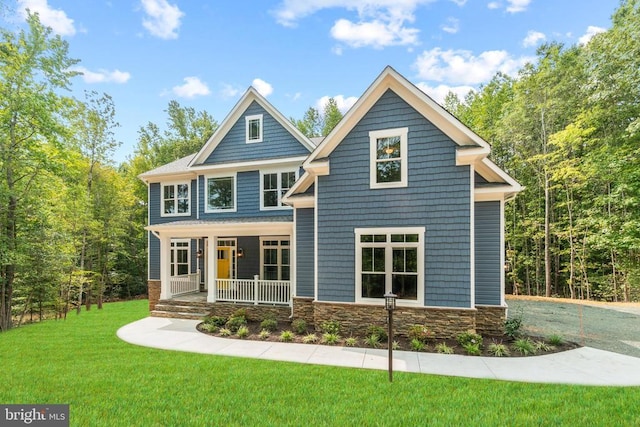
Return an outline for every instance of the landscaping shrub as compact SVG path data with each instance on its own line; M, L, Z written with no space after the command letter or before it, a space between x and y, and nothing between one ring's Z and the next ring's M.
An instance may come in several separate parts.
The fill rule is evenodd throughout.
M375 334L371 334L364 339L365 344L368 346L372 348L376 348L380 347L380 345L381 341L379 336Z
M313 333L309 333L302 338L303 343L307 343L309 344L318 342L318 337Z
M284 330L286 331L282 331L280 335L280 340L284 342L289 342L293 341L294 335L294 333L293 332L289 330Z
M226 323L228 319L224 317L218 316L207 316L204 320L205 325L211 325L219 327L217 328L223 327Z
M307 330L307 322L303 319L295 319L292 323L291 327L294 332L299 335L303 335L306 334Z
M512 349L517 352L524 356L535 354L536 350L534 344L527 338L520 338L515 341L512 346Z
M241 326L237 329L236 336L239 338L243 339L249 336L249 330L247 326Z
M468 355L477 356L481 355L480 344L478 343L474 343L468 342L464 344L462 344L462 345L465 351Z
M262 340L264 340L268 339L270 335L270 331L262 329L259 334L259 338Z
M338 334L334 333L324 333L322 337L322 341L320 341L324 344L332 345L336 344L339 340L340 338Z
M411 350L416 351L423 351L425 348L425 343L419 339L413 338L410 343Z
M457 342L463 347L467 344L477 344L481 349L483 340L482 336L478 334L471 331L465 331L467 332L460 333L457 337Z
M377 335L379 339L380 342L384 342L388 340L388 336L387 331L386 329L380 326L376 325L370 325L367 329L366 335L368 336Z
M354 337L350 337L345 339L345 346L350 347L356 347L358 344L358 339Z
M504 329L505 335L512 339L515 339L521 336L522 333L521 330L523 323L523 315L521 310L513 316L505 320L504 325Z
M444 354L453 354L454 352L453 348L449 347L446 343L440 343L435 346L435 348L437 353Z
M277 321L274 319L270 318L266 318L261 322L260 327L262 330L266 330L270 332L276 331L277 327Z
M424 343L434 338L435 334L431 329L424 325L415 324L415 325L410 326L408 332L407 336L411 339L416 339L421 341Z
M489 345L488 350L493 356L500 357L509 356L510 352L507 346L502 343L499 343L493 342Z
M326 334L334 334L336 335L340 333L341 327L340 323L338 321L334 320L330 320L322 322L321 327L321 331Z
M248 325L245 317L243 316L233 316L225 323L225 328L229 329L232 333L236 333L240 327Z
M559 335L555 334L553 334L548 337L548 339L549 343L554 346L558 346L562 344L564 342L563 338Z

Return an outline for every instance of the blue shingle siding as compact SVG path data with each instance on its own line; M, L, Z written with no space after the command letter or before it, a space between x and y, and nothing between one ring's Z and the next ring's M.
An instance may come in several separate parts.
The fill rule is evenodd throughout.
M243 249L244 254L244 258L238 258L237 261L238 265L237 272L238 279L253 279L254 275L260 275L260 244L259 237L255 236L250 236L246 237L238 237L237 241L238 247Z
M296 139L275 119L263 108L254 101L232 127L212 153L203 163L208 164L218 164L232 162L243 162L267 159L309 155L309 151ZM263 142L246 144L246 125L245 116L263 114Z
M148 232L149 237L148 242L149 242L148 253L148 278L151 280L161 280L160 267L160 240L154 235L150 232Z
M260 211L260 171L238 172L236 178L237 182L236 187L237 193L236 204L236 212L227 212L205 213L206 201L206 189L205 176L199 176L200 196L200 201L199 205L200 213L200 220L215 219L246 218L278 216L289 216L293 219L293 209L283 209Z
M296 296L303 297L314 297L314 208L302 208L296 210Z
M475 202L475 303L483 305L501 305L501 277L503 270L501 263L500 224L500 202L496 201Z
M317 193L318 225L318 300L325 301L355 302L355 243L354 228L359 227L425 227L425 287L424 304L430 306L471 307L470 270L470 196L471 178L469 166L455 166L456 144L392 91L388 90L344 139L330 156L331 172L329 176L319 177ZM408 188L369 189L369 131L408 127Z

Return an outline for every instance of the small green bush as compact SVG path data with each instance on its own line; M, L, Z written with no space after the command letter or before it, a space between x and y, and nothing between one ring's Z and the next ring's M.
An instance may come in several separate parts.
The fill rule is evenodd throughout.
M512 339L515 339L521 336L522 333L521 330L523 323L523 316L522 311L517 312L517 313L505 320L504 325L504 329L505 335Z
M468 342L464 344L461 344L468 355L477 356L481 355L480 343L474 343Z
M233 318L236 317L241 317L245 319L245 321L248 317L247 315L247 311L245 308L241 308L236 310L235 310L231 316L229 316Z
M216 333L219 331L220 327L216 325L213 324L203 323L202 328L205 331L212 333Z
M261 322L260 326L262 330L266 330L270 332L274 332L277 328L277 322L275 319L267 318Z
M218 316L209 316L204 319L204 323L207 325L213 325L219 327L219 328L224 326L228 319L224 317Z
M247 322L245 317L239 317L233 316L226 322L225 327L225 328L229 329L232 333L236 333L239 328L243 326L246 326Z
M354 337L350 337L345 339L345 345L348 347L356 347L358 344L358 339Z
M425 343L434 338L435 336L434 332L431 329L424 325L415 324L409 327L408 334L407 334L410 339L417 339Z
M247 326L240 326L237 331L236 334L237 337L243 339L248 337L249 335L249 330Z
M388 340L388 336L387 329L377 325L371 325L367 328L366 335L368 336L377 335L379 339L380 342L384 342Z
M291 327L294 332L299 335L303 335L306 334L307 330L307 322L303 319L295 319L292 323Z
M515 341L512 346L512 349L517 352L524 356L535 354L536 350L534 344L527 338L520 338Z
M425 348L425 343L419 339L413 338L410 342L410 346L411 350L416 351L423 351Z
M326 334L334 334L336 335L340 333L341 327L340 323L337 321L333 320L330 320L322 322L321 327L321 331Z
M262 340L264 340L268 339L271 333L269 330L262 329L259 334L259 338Z
M289 342L293 341L294 335L294 333L293 332L289 330L284 330L286 331L282 331L280 335L280 340L284 342Z
M393 341L392 344L392 349L395 350L399 350L401 349L400 344L398 341Z
M365 344L370 347L372 348L376 348L380 347L380 338L377 334L373 334L368 336L364 339Z
M232 335L232 331L230 329L226 328L221 328L219 332L220 336L224 337L228 337Z
M303 343L311 344L313 343L317 343L318 341L318 337L313 333L309 333L302 338Z
M460 333L457 337L457 341L463 348L466 344L470 344L474 345L477 344L481 349L483 340L482 336L478 334L471 331L465 331L467 332Z
M553 345L554 346L558 346L562 344L563 344L564 340L563 339L560 335L556 334L553 334L548 337L549 344Z
M502 357L509 356L510 352L508 348L505 344L493 342L489 345L488 350L492 355L498 357Z
M554 349L554 347L541 340L539 341L535 341L534 344L536 351L541 351L546 352L550 351Z
M453 354L454 352L453 348L449 347L446 343L442 342L444 343L440 343L435 346L436 352L442 354Z
M339 340L340 338L338 334L332 333L324 333L321 342L324 344L332 345L336 344Z

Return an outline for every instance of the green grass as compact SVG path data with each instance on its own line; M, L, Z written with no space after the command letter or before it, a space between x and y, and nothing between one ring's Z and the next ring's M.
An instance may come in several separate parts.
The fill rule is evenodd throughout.
M147 315L147 301L106 304L104 309L70 315L66 321L51 321L22 327L0 335L0 403L69 403L72 426L189 426L240 425L381 425L385 426L428 425L639 425L640 415L632 403L640 401L640 388L613 388L530 384L456 378L395 372L393 383L388 383L386 371L340 368L164 351L134 346L120 341L115 334L119 327Z

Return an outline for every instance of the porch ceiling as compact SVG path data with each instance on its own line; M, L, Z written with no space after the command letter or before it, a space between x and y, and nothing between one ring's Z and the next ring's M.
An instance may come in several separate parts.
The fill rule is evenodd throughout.
M152 232L157 235L162 235L174 237L194 237L219 236L247 236L270 235L290 235L293 231L293 221L291 217L287 216L276 216L272 217L250 218L221 219L211 220L197 220L177 221L160 224L150 225L144 228Z

